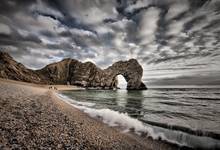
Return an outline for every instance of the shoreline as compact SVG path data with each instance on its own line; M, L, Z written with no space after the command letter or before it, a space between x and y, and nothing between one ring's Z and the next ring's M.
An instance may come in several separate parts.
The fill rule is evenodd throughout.
M157 135L159 137L155 139L155 136L152 137L152 135L147 133L148 132L135 132L135 128L132 127L129 129L122 128L125 126L115 126L110 123L103 118L101 114L97 114L97 116L93 116L93 115L86 111L88 109L96 111L100 111L97 109L89 108L90 104L82 105L82 103L78 103L79 105L71 103L72 99L61 94L57 92L55 92L57 98L63 101L63 102L84 113L93 119L94 119L108 126L108 127L116 129L119 132L125 134L127 134L138 139L138 141L148 142L150 141L153 143L162 144L160 143L166 144L172 147L175 147L181 149L181 148L186 149L193 149L188 146L184 145L183 145L175 141L174 141L167 139L163 139ZM132 120L134 119L129 117L127 118L130 118ZM115 112L114 110L112 113ZM110 111L109 113L111 113ZM117 113L116 115L118 115ZM122 115L124 115L123 113ZM139 121L138 119L137 121Z
M103 123L100 120L92 118L86 114L63 101L63 100L57 97L56 90L49 90L47 86L8 80L0 79L0 115L0 149L15 148L25 148L30 149L39 148L66 149L64 148L79 149L142 149L176 149L177 147L159 141L147 140L147 141L128 133L123 133L118 130ZM65 90L79 90L76 88L71 86L70 88L66 86L56 85L58 87L58 91Z

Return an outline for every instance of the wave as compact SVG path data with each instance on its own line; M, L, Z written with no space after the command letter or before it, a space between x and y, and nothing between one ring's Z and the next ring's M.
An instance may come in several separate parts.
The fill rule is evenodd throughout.
M152 122L148 122L145 120L139 120L131 117L126 113L120 113L120 112L105 108L101 109L99 109L91 108L92 105L85 103L87 102L82 102L78 103L78 102L69 98L68 97L61 94L57 94L61 99L82 111L92 117L101 119L104 123L110 125L108 126L119 127L124 132L133 132L139 135L143 136L150 137L155 140L160 140L177 145L181 147L186 147L211 149L220 148L220 144L219 141L211 138L210 137L220 138L219 137L219 135L212 134L207 132L206 134L203 133L198 131L198 132L182 127L173 126L165 125L157 123ZM187 134L191 133L195 135ZM209 137L205 137L208 135Z
M194 106L191 104L184 103L176 102L158 102L158 103L167 105L176 106Z
M150 99L157 99L168 100L173 99L175 98L171 98L166 96L146 96L143 98Z
M69 97L62 94L58 94L59 97L66 100L70 103L73 103L80 106L86 106L91 107L97 105L95 103L87 102L83 102L75 101L69 98Z
M206 97L208 98L202 97L187 97L189 98L199 100L212 100L213 101L220 100L220 98L210 98Z
M193 129L181 126L173 125L162 123L150 121L142 119L138 119L148 124L152 125L157 126L168 129L173 130L185 132L193 135L200 136L205 136L210 137L215 139L220 140L220 134L209 131L205 131Z
M104 123L110 125L108 126L116 127L116 126L121 128L122 130L123 128L123 132L127 132L132 131L139 135L145 134L146 136L150 137L155 140L159 140L159 139L170 143L182 146L187 146L187 145L179 143L177 141L166 138L166 136L161 132L155 132L152 127L145 126L142 122L137 119L133 118L132 118L126 113L121 113L117 111L114 111L110 109L96 109L87 107L86 104L87 103L84 103L85 105L81 105L73 104L77 101L71 99L68 97L64 95L60 94L56 95L76 108L77 108L90 116L94 118L98 118L102 120L103 122Z

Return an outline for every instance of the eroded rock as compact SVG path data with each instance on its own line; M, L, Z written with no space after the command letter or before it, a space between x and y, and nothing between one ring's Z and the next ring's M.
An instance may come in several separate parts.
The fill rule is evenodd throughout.
M43 84L67 84L76 85L88 88L105 89L112 89L117 88L118 81L117 80L117 75L123 75L127 83L127 90L140 90L147 89L145 85L142 81L143 70L141 66L136 59L132 59L125 61L119 61L115 63L111 66L103 70L98 67L94 64L90 62L83 63L77 60L68 58L58 62L50 64L43 68L39 70L32 70L27 68L23 65L17 62L10 56L6 53L0 51L0 65L1 63L0 72L0 77L10 79L21 81L36 83Z

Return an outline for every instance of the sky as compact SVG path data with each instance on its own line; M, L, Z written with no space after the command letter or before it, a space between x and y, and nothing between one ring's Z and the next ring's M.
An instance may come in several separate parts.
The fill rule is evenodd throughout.
M147 85L220 85L220 0L1 0L0 7L0 51L5 51L12 55L16 60L33 69L39 69L50 63L59 61L65 58L73 58L84 62L89 61L93 62L101 68L105 68L117 61L133 58L137 59L144 69L143 80Z

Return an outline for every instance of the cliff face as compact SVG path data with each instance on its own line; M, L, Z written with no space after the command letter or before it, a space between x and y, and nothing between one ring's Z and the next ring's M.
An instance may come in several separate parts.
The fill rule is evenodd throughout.
M103 70L99 68L94 64L90 62L83 63L77 60L73 59L65 59L59 62L47 65L47 66L41 69L36 71L28 69L23 65L17 62L10 56L6 53L0 51L0 77L10 79L34 83L43 84L68 84L81 86L89 88L108 89L112 89L117 88L117 75L121 74L127 82L127 89L132 90L142 90L147 88L141 80L143 72L141 65L135 59L131 59L127 61L120 61L115 63L111 66Z
M76 60L69 59L65 59L59 62L50 64L43 68L39 70L36 70L36 74L37 72L43 80L44 79L48 81L50 85L51 84L67 84L69 76L69 69L70 63L71 63Z
M15 80L29 82L33 83L37 83L46 84L45 80L42 78L35 72L31 70L26 68L25 66L20 63L16 62L9 54L2 52L0 52L0 77L3 78Z

